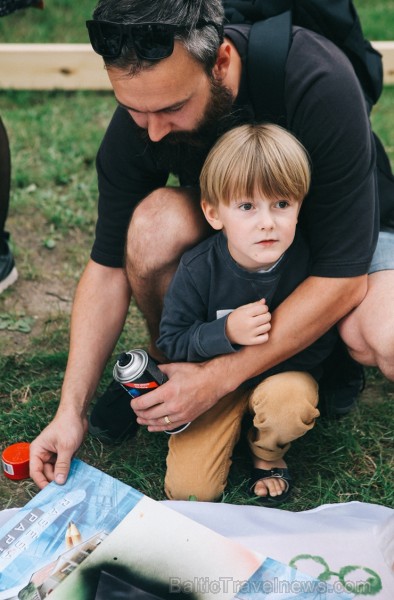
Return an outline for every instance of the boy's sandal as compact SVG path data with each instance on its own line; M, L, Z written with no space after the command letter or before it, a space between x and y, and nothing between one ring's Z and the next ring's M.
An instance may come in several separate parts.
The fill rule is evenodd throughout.
M292 480L288 468L274 468L266 470L266 469L253 468L251 474L249 482L249 490L252 497L264 505L271 505L271 506L280 504L288 499L292 490ZM276 496L271 496L268 492L266 496L259 496L254 493L254 489L257 482L269 478L275 478L282 479L285 483L286 487L280 495Z

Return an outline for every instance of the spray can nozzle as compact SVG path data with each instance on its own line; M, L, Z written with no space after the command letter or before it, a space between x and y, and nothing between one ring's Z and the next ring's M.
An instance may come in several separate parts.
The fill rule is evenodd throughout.
M119 365L119 366L124 367L128 365L132 361L132 357L129 353L125 352L124 352L120 354L117 361Z

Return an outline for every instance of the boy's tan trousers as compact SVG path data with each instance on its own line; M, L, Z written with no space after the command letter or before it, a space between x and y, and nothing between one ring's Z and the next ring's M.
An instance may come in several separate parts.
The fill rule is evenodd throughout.
M312 428L319 413L316 407L318 402L318 386L313 377L306 372L285 372L268 377L252 390L239 389L227 395L209 410L193 422L184 432L170 436L165 483L165 492L169 499L186 500L193 495L200 501L213 501L219 498L226 486L233 450L240 436L241 422L245 412L249 411L253 416L253 426L248 435L248 441L253 456L270 461L282 458L290 446L290 442L300 437Z

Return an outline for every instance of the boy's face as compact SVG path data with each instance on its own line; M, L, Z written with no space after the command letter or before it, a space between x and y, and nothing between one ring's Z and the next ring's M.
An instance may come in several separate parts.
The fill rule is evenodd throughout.
M228 206L222 203L216 208L209 205L206 201L202 200L202 208L207 219L213 228L218 230L223 229L227 237L229 251L233 259L243 268L252 271L269 268L277 261L293 242L300 207L300 203L293 200L280 198L269 199L256 192L252 199L243 198L231 201Z

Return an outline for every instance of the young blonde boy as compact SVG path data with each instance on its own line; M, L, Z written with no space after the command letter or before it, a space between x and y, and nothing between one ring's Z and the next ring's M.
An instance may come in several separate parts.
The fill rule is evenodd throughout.
M165 298L158 345L170 361L204 361L220 354L242 351L243 346L265 344L275 323L275 313L271 314L309 274L309 249L297 226L299 211L310 186L310 168L306 151L290 133L276 125L241 125L223 135L209 153L200 175L201 206L208 223L218 232L184 255ZM283 457L293 441L311 429L318 415L318 381L321 364L333 348L337 335L332 330L311 346L272 369L246 382L243 391L230 394L195 421L182 433L170 438L165 487L169 498L185 499L194 494L199 500L215 500L220 496L226 485L233 450L240 434L242 418L247 410L253 415L253 426L247 434L253 461L250 489L263 503L276 504L287 499L291 491L292 480Z

